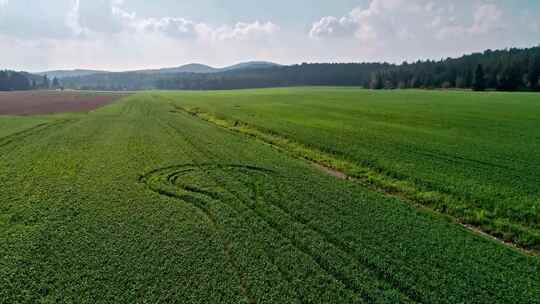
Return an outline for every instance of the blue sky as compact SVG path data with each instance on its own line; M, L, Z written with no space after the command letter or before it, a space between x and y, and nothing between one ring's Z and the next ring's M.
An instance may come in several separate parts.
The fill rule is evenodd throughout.
M247 60L267 60L286 64L304 62L336 62L383 61L398 62L429 58L435 59L492 48L521 47L540 45L540 1L534 0L331 0L278 0L264 1L242 0L153 0L0 0L0 68L36 71L64 68L86 68L121 70L174 66L194 62L223 66Z

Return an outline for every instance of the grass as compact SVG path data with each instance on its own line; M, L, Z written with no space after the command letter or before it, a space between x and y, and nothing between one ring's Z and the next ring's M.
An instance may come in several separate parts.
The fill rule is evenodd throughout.
M49 122L49 119L41 119L33 117L23 117L7 116L3 116L0 120L0 141L5 140L4 138L15 133L24 131L41 124Z
M404 91L387 91L379 92L355 89L331 88L295 88L291 89L251 90L243 91L169 94L179 107L202 118L232 129L255 136L284 148L294 154L340 170L351 176L385 191L402 195L415 202L454 217L466 224L473 225L496 237L534 251L540 250L540 199L539 195L540 169L540 123L537 118L540 114L540 104L536 94Z
M47 129L31 129L44 118L20 118L36 120L23 130L14 122L9 142L0 149L0 303L98 302L131 303L252 303L477 302L538 302L540 261L492 240L478 236L442 217L421 211L407 203L377 193L357 183L329 176L307 163L253 139L176 110L170 99L183 103L191 94L146 93L128 97L119 102L90 113L49 117Z

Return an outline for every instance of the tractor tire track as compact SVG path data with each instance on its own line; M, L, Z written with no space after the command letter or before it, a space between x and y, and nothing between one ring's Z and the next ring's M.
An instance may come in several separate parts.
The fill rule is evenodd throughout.
M233 258L231 252L231 244L224 238L220 235L223 228L219 223L208 207L207 201L209 197L213 201L213 197L204 191L200 191L195 188L184 188L184 190L190 194L180 194L162 189L154 185L154 182L158 182L160 181L150 178L154 175L149 174L140 177L139 181L145 184L153 191L161 195L186 202L195 207L207 220L211 229L216 233L223 244L223 249L226 259L237 272L238 272L239 267ZM250 298L245 282L245 278L239 273L240 287L242 294L248 298L249 303L255 303L255 301ZM171 175L177 175L178 171L165 177L167 181L171 181ZM206 200L195 196L200 195L207 198ZM159 170L155 170L153 173L159 172Z
M334 236L330 235L314 225L308 223L304 218L294 215L288 210L282 206L270 203L287 215L297 223L307 228L321 237L327 242L335 247L340 251L359 263L372 272L379 281L387 283L394 287L391 289L397 291L404 296L404 301L425 302L427 301L420 296L420 293L412 289L403 286L403 282L397 280L387 271L382 270L375 264L371 262L366 258L358 255L342 242ZM349 289L355 291L359 291L352 285L353 279L346 280L342 274L337 274L327 267L322 265L331 265L326 260L317 257L315 253L310 253L306 247L300 248L298 242L280 233L285 238L289 240L300 251L308 255L323 269L330 275ZM222 186L250 209L248 202L240 197L227 187L224 185ZM271 227L276 228L268 222L268 218L255 210L251 210L254 212ZM208 149L202 148L206 151L202 154L209 155L214 159L220 160L218 156ZM173 126L170 126L179 134L192 146L196 145L191 141ZM284 198L280 191L281 202ZM288 230L281 228L282 233ZM366 295L369 301L370 297ZM281 230L277 229L278 233Z
M257 302L249 290L245 273L241 269L232 252L230 241L224 236L224 227L220 224L207 206L204 200L200 200L190 195L177 195L168 191L165 191L161 189L156 189L155 187L150 189L155 192L190 203L204 213L212 225L213 229L223 244L223 251L226 259L236 272L240 283L240 289L241 293L246 299L249 304L256 304ZM174 138L178 135L178 131L170 126L162 123L159 119L155 120L162 126L170 136ZM213 195L208 196L208 193L199 191L198 195L203 195L208 197L216 203L221 202L214 199ZM173 173L172 175L167 176L167 181L175 178ZM186 149L183 149L185 154L192 154L187 152ZM171 128L176 132L167 132ZM190 157L194 163L195 163L195 157ZM154 174L159 171L159 169L153 171ZM141 177L140 181L144 181L144 177ZM195 189L186 189L184 190L191 191ZM201 164L197 164L197 166L201 166ZM173 166L168 168L175 168ZM190 145L193 145L189 142Z
M39 124L30 128L14 133L4 137L0 138L0 151L4 150L3 157L5 157L14 151L18 147L28 139L48 132L77 121L76 119L62 119L62 120L51 122Z
M209 154L202 151L199 147L195 145L191 139L186 136L172 124L168 123L168 128L174 132L169 134L174 138L180 136L194 151L184 148L183 149L184 154L190 154L190 157L193 161L196 166L201 170L206 167L210 166L219 167L223 167L225 166L214 163L210 164L202 163L195 161L197 154L198 156L203 155L208 156ZM290 283L293 283L289 275L284 273L281 267L277 265L275 260L271 255L265 254L271 260L271 264L276 268L284 279ZM228 165L225 167L239 168L243 168L256 171L260 171L270 173L274 173L273 171L266 169L248 165L234 165ZM244 222L246 221L242 217L242 212L235 208L229 204L222 202L227 206ZM241 273L240 269L237 270ZM215 160L215 157L211 158ZM253 300L252 303L256 303ZM208 177L208 173L206 172L206 173Z
M364 292L359 290L349 283L353 280L345 280L343 276L334 272L328 267L329 263L323 260L312 253L304 246L300 246L300 243L285 235L282 229L276 229L277 226L272 224L268 219L250 208L248 202L235 194L224 184L220 183L221 187L244 205L245 209L250 211L267 225L279 235L286 240L300 252L310 257L315 264L329 276L333 278L335 281L340 283L344 288L361 295L364 300L368 301L373 300ZM200 152L200 155L204 155L211 156L211 159L219 159L215 154L207 150L203 152L201 148L197 148L193 142L172 125L170 125L170 128L176 131L177 135L180 135L192 147ZM241 214L245 212L238 209L239 208L228 204L231 208L235 209L238 214ZM219 183L219 181L210 176L208 177Z
M51 123L43 123L39 124L21 131L10 134L1 138L0 139L0 148L2 148L11 144L17 141L17 140L21 140L27 137L32 135L32 134L45 129L51 125Z

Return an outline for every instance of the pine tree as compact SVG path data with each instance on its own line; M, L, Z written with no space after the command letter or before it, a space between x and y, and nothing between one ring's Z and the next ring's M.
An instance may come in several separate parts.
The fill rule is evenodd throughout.
M5 71L0 71L0 91L5 91L9 90L8 85L8 73Z
M43 81L42 85L44 89L49 89L50 87L50 81L47 75L44 75L43 77Z
M380 90L384 88L383 75L382 77L381 73L375 73L372 78L371 84L370 85L371 89Z
M471 88L473 83L473 73L472 73L470 68L467 68L465 72L463 83L463 87L466 88Z
M472 86L474 91L483 91L486 89L485 84L485 75L484 70L482 64L478 64L477 68L476 68L474 76L473 84Z
M54 77L52 83L52 87L55 88L59 88L60 86L60 84L58 78Z
M529 88L532 90L539 90L540 88L539 82L540 78L540 52L537 51L536 54L532 55L529 64L527 77Z

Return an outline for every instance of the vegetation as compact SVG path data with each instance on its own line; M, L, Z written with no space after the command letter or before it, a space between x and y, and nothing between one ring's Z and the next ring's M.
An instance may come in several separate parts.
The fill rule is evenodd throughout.
M40 76L23 72L19 72L4 70L6 71L0 71L0 91L23 91L35 89L48 89L52 88L56 89L61 87L59 80L55 77L52 82L52 86L50 79L46 76L48 75Z
M28 90L31 89L31 84L28 78L24 74L12 71L0 71L0 91L24 90Z
M484 52L464 56L460 58L437 61L421 61L411 64L405 63L399 66L392 66L376 73L374 77L380 77L384 88L453 88L481 90L486 89L505 91L537 91L540 87L539 77L540 73L540 47L527 49L489 50Z
M243 133L247 133L290 151L295 155L312 160L340 170L380 190L401 195L414 202L455 217L465 224L473 225L499 238L533 250L540 250L540 206L539 187L540 159L538 153L533 153L538 149L540 104L535 94L530 94L404 91L382 92L337 88L295 88L247 91L172 94L182 108L202 118Z
M63 79L63 83L70 88L110 90L129 90L152 89L184 90L235 89L313 85L356 86L375 89L420 88L427 89L440 88L449 89L453 88L462 89L512 91L536 91L540 89L540 47L525 49L489 50L452 59L419 61L412 63L405 62L400 65L384 63L305 64L288 66L266 66L257 68L228 70L214 73L176 73L172 71L168 73L129 72L119 73L103 73Z
M436 61L430 60L411 63L405 62L399 65L386 63L322 63L281 66L269 63L246 63L222 69L213 69L207 66L189 65L177 68L113 73L96 71L52 71L53 75L63 76L61 80L55 77L51 80L45 75L37 75L7 71L0 72L0 91L59 88L65 88L88 90L105 90L124 91L160 89L167 90L213 90L303 86L356 86L375 89L403 89L407 88L426 89L442 88L447 89L471 89L477 91L491 90L508 91L540 91L540 47L526 49L488 50L484 52Z
M296 89L228 93L140 94L88 114L60 114L44 117L0 117L0 202L0 303L66 302L260 303L465 302L487 303L500 302L538 303L540 262L537 257L528 256L488 238L476 235L446 219L426 211L421 211L398 199L378 194L355 182L337 179L281 151L177 110L188 103L201 102L201 106L242 115L245 107L253 107L253 118L260 126L271 122L289 125L291 134L303 141L307 130L316 125L320 132L309 131L315 138L327 135L337 138L359 130L350 128L347 112L354 105L356 116L372 122L363 129L367 145L373 132L379 132L372 107L383 107L378 123L391 129L400 123L403 130L416 130L405 122L411 118L399 103L377 94L344 89ZM324 112L342 118L342 126L335 120L331 126L321 117L322 102L312 96L334 99ZM443 132L426 121L423 142L429 142ZM410 92L400 97L422 102L423 93L436 107L440 106L430 93ZM498 126L485 119L475 122L483 126L469 131L467 135ZM381 131L378 146L388 145L388 150L396 148ZM387 161L406 164L412 160L404 154ZM525 95L516 107L531 111ZM264 105L271 105L282 115L279 119ZM437 155L414 154L427 162ZM293 118L302 114L307 126ZM495 98L504 107L506 98ZM525 125L513 125L520 133ZM355 143L343 141L342 148ZM313 102L313 110L303 105ZM395 134L396 141L406 133ZM419 169L419 179L426 172Z

